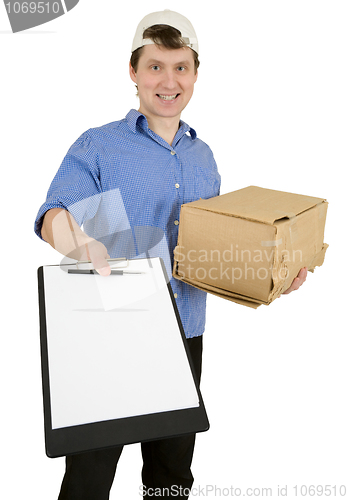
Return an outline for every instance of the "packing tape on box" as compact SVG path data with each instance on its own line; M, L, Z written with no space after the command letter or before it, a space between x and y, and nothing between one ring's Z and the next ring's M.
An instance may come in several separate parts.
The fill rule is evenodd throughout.
M297 232L296 214L291 212L276 211L281 215L280 219L288 219L289 221L289 226L290 244L294 241L296 241L298 233ZM276 247L282 244L284 239L280 238L278 239L267 241L261 241L261 246L266 247Z
M287 216L289 220L289 230L290 240L291 246L298 238L298 233L297 220L297 216L295 213L289 212L287 215Z
M281 238L277 240L263 241L261 241L261 246L265 247L269 247L278 246L282 244L282 238Z

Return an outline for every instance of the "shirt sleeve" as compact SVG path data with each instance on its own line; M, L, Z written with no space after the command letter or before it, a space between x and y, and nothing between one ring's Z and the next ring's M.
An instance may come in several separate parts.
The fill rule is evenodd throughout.
M212 152L211 151L212 159L212 163L214 175L214 189L216 193L215 197L216 196L220 195L221 183L221 176L218 171L218 168L214 157Z
M221 179L215 159L212 151L206 143L202 142L203 146L201 158L199 163L196 168L196 181L197 187L195 195L195 199L202 198L206 199L220 195Z
M72 214L79 225L82 225L85 219L91 218L95 215L99 204L101 191L98 160L98 151L92 139L87 131L78 138L68 151L48 190L46 200L40 208L35 221L35 232L42 240L41 231L43 219L46 212L53 208L61 208L67 210Z

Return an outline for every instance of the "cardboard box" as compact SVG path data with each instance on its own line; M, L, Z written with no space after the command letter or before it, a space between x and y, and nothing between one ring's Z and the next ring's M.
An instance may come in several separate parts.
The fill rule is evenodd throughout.
M269 304L289 287L301 268L306 267L311 271L323 263L327 245L323 243L326 217L328 203L323 199L251 186L240 190L205 200L201 199L181 206L181 210L178 241L174 253L173 276L177 279L226 299L255 308L262 304Z

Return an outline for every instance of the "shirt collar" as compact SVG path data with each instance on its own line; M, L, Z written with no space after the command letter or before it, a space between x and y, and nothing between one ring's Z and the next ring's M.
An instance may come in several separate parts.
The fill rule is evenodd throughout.
M135 109L131 109L126 116L126 119L128 126L133 133L136 133L138 126L147 133L149 132L148 123L146 117L141 113ZM192 128L186 123L180 120L180 126L178 131L175 137L175 142L177 142L186 132L190 133L192 140L195 140L197 136L196 131Z

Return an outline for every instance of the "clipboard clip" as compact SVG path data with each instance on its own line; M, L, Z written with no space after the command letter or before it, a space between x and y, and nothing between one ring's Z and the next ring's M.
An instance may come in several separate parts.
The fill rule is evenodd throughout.
M122 258L117 258L107 259L108 264L109 263L111 270L116 269L123 269L128 267L129 265L129 259L121 257ZM76 262L76 268L79 270L93 270L92 263L93 262L86 260L88 261L80 261Z
M111 275L132 275L147 274L142 271L127 269L129 265L129 259L123 258L117 258L113 259L106 259L110 264L111 271ZM68 274L81 274L98 275L98 271L91 266L91 261L80 261L75 264L77 267L68 269ZM122 265L116 265L120 263Z

